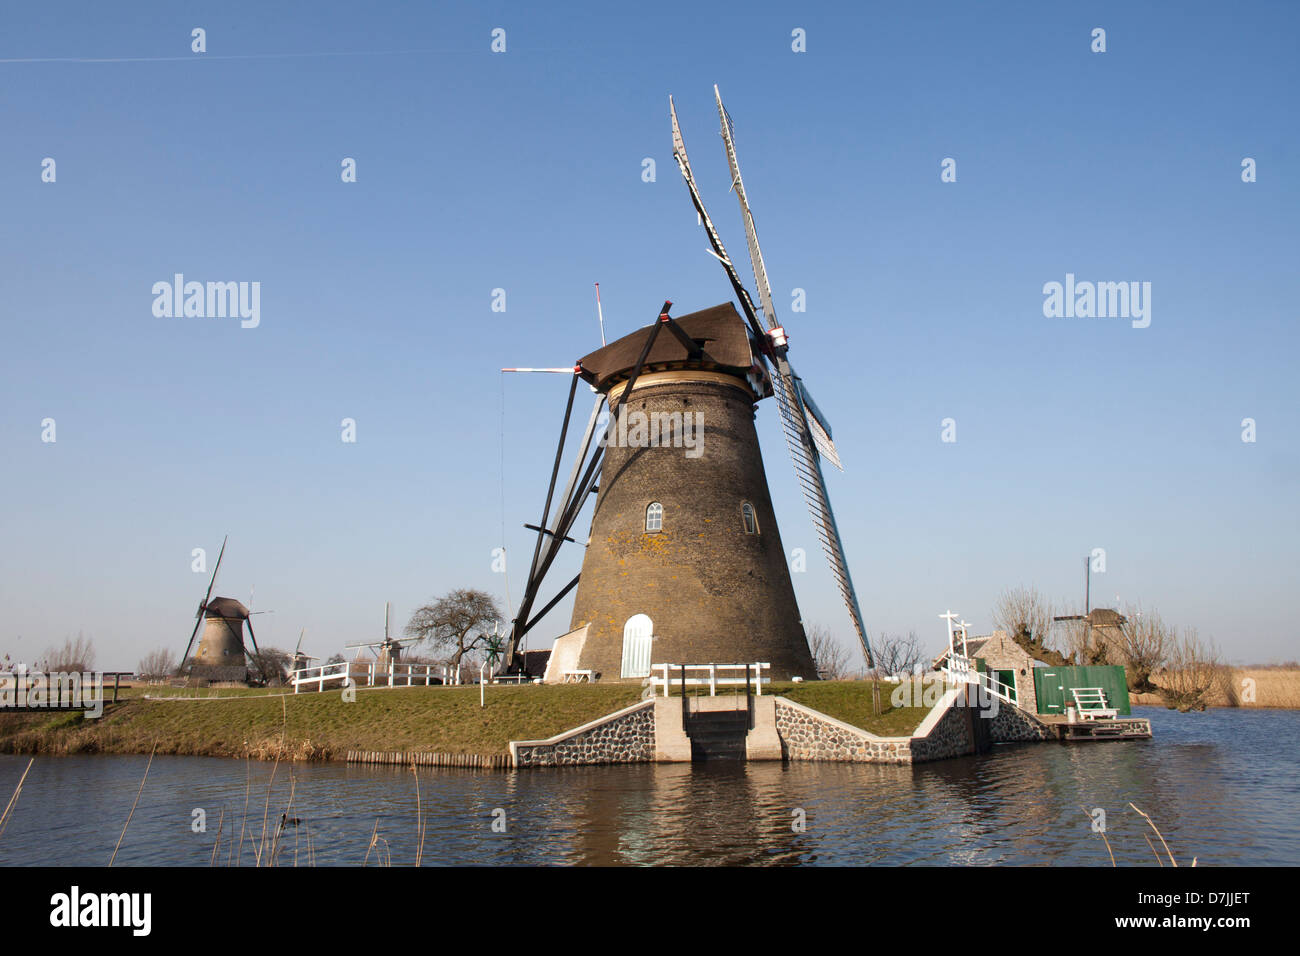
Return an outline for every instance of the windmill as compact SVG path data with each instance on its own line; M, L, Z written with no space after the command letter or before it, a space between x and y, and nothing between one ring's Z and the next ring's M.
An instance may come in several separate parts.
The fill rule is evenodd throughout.
M651 324L606 345L576 362L541 520L536 526L537 539L524 593L512 627L505 655L518 668L520 642L541 618L577 587L570 631L554 644L549 670L592 671L609 680L645 677L651 662L770 662L774 678L815 676L771 502L754 423L758 401L775 394L789 451L818 533L870 665L873 660L821 468L822 457L841 467L829 426L788 360L788 340L778 321L737 163L730 120L714 87L727 155L746 228L747 242L763 308L762 321L704 207L690 167L671 97L674 155L716 257L723 265L745 316L728 303L674 319L666 301ZM590 495L597 496L581 572L534 614L542 583ZM638 415L664 421L683 442L691 421L705 450L693 461L677 447L629 443L630 424ZM557 499L556 490L579 378L598 393L567 482ZM608 427L598 439L596 433L602 407L608 411Z
M203 682L224 681L237 682L247 680L247 653L243 638L243 628L247 627L253 651L262 679L267 680L251 620L253 612L237 599L212 596L228 539L228 535L224 540L205 595L196 610L194 627L181 661L183 666L187 663L201 625L203 630L189 675L191 680Z
M305 670L309 665L310 661L318 658L307 655L302 652L302 644L305 633L305 627L301 629L299 638L290 662L290 671Z
M368 642L360 642L344 645L351 648L368 648L377 660L379 664L385 666L399 661L402 648L401 643L391 637L389 633L390 605L387 601L385 605L384 628L384 637L382 641Z

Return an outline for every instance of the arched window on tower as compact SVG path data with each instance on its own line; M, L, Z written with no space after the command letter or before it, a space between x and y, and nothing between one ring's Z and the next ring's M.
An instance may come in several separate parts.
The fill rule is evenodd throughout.
M758 528L755 511L751 503L747 502L742 502L742 515L746 534L758 534Z
M662 530L663 510L661 503L657 502L651 502L646 509L645 526L646 532L658 532Z

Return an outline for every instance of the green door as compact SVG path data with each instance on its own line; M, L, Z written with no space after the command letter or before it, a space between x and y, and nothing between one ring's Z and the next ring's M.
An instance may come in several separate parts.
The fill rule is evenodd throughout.
M1018 697L1015 680L1015 672L1013 668L1009 670L998 670L993 672L993 677L1005 687L1005 691L1008 695L1013 703L1018 703Z

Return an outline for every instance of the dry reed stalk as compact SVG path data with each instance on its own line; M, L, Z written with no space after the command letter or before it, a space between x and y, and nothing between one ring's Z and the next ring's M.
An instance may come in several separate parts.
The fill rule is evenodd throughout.
M293 800L296 789L296 780L293 776L291 770L291 787L286 809L278 826L273 840L268 865L274 866L280 844L280 840L290 812L292 807Z
M267 825L269 812L269 804L280 757L277 755L273 768L272 774L269 780L264 808L264 814L261 834L255 853L255 866L260 866L263 850L265 846Z
M34 756L29 761L29 762L22 775L11 798L2 814L0 814L0 836L2 836L21 792L26 778L34 761Z
M221 842L222 828L224 821L224 805L219 819L219 825L213 850L210 862L210 867L216 865L216 861Z
M411 766L412 771L415 781L417 804L417 834L418 842L417 847L416 862L415 864L418 869L422 864L423 849L425 838L425 834L424 825L422 821L422 811L420 791L418 779L418 772L415 763L413 759Z
M1106 846L1113 869L1116 867L1116 862L1109 842L1104 830L1098 831L1100 834ZM1083 807L1081 805L1080 810L1091 819L1092 815Z
M236 865L242 864L242 845L244 838L251 788L251 760L246 755L246 798L243 819L241 823L240 837L236 859Z
M371 840L368 846L365 858L363 860L363 867L367 865L370 853L376 844L378 839L377 834L377 829L379 820L377 817L375 824Z
M154 754L156 751L157 744L155 743L150 755L141 784L130 812L125 823L114 851L107 866L112 867L117 853L122 843L145 785L149 772Z
M1144 833L1143 836L1155 856L1160 867L1163 868L1163 861L1160 857L1149 836Z
M1148 822L1152 829L1160 839L1169 858L1172 866L1177 867L1177 864L1163 836L1150 818L1148 814L1138 808L1130 801L1130 806L1144 818Z

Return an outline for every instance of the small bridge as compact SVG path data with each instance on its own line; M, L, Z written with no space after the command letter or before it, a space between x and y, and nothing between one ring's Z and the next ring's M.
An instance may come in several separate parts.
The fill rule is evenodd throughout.
M0 712L34 712L50 710L65 711L93 709L103 704L111 689L111 702L118 702L121 679L134 676L132 672L64 672L46 673L38 671L17 670L9 672L0 672Z

